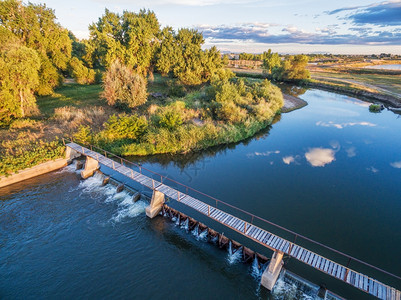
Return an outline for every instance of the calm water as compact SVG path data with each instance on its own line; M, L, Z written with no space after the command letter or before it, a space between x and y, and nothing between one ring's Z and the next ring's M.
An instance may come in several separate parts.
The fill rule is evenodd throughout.
M270 129L243 143L192 155L179 157L163 156L142 161L143 165L253 213L389 271L400 275L401 265L401 118L387 110L377 114L369 113L368 103L344 96L315 90L309 90L301 97L310 103L307 107L282 116ZM0 298L10 299L35 298L109 298L174 299L178 298L203 299L208 298L275 299L314 299L316 287L305 288L286 277L281 279L272 295L259 286L258 274L251 265L243 264L223 250L161 217L149 221L144 214L145 202L132 203L130 194L124 193L116 194L112 186L100 187L100 178L94 177L82 182L72 166L62 171L46 175L0 190ZM340 282L298 263L291 259L287 264L287 269L317 284L324 284L337 294L353 299L371 298ZM351 267L358 267L363 271L400 289L401 283L370 270L366 270L351 262ZM268 256L271 252L249 243L250 247ZM225 234L242 242L241 237L225 229ZM221 230L217 224L210 224L214 228Z
M377 69L394 70L401 70L401 64L391 64L387 65L383 65L367 66L363 68L373 69Z

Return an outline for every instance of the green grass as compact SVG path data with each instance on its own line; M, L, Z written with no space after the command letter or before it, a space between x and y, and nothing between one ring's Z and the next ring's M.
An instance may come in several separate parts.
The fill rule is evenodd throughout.
M56 90L53 94L48 96L38 97L37 102L40 111L42 115L48 117L53 115L56 108L67 106L80 107L80 108L87 107L95 105L106 105L104 100L100 99L100 93L102 90L101 84L91 85L68 84L61 87Z
M154 80L152 81L149 80L148 83L148 93L161 93L167 95L169 91L169 86L168 88L167 82L172 79L168 77L164 77L159 74L154 74Z

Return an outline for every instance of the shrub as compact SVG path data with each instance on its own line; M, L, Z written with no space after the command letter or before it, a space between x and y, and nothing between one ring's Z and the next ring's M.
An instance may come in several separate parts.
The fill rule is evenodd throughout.
M90 126L85 126L81 125L78 130L74 135L74 140L84 144L92 144L93 140L93 134L92 134Z
M171 130L174 129L175 129L180 126L183 122L181 115L178 111L174 110L167 110L167 111L163 113L160 117L159 124L160 126Z
M235 84L229 82L225 82L223 83L215 86L215 91L216 89L215 96L215 101L219 103L236 102L240 102L241 95L239 93L235 85Z
M109 119L105 124L105 128L104 133L105 137L112 140L121 139L127 139L136 140L142 136L145 132L148 126L147 120L143 117L139 117L136 115L128 115L124 114L119 116L113 115Z
M102 96L106 99L108 104L111 105L126 106L130 108L133 108L145 103L147 99L147 83L145 78L138 74L134 73L132 69L122 64L117 59L105 73L103 85L104 89Z
M217 118L221 120L226 121L232 124L240 122L246 118L246 110L241 108L234 103L232 102L222 102L224 103L219 103L216 110L216 114Z
M378 113L376 112L381 112L381 105L379 104L371 104L369 107L369 110L370 112L374 112Z
M0 175L8 175L27 168L32 167L38 164L51 160L62 157L65 148L59 139L49 142L38 139L34 136L27 133L21 133L16 140L5 141L1 143L0 160Z

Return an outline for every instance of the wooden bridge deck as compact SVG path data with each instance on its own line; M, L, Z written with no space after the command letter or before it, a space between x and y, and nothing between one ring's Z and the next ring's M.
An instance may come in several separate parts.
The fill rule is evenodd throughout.
M252 224L192 197L151 178L135 171L130 168L96 152L74 143L70 143L65 145L86 156L88 156L96 160L100 163L116 171L153 190L157 190L163 193L168 197L184 204L218 222L262 245L274 251L281 251L290 256L310 266L347 283L361 290L381 299L397 300L401 300L401 292L398 290L374 279L335 262L276 235Z

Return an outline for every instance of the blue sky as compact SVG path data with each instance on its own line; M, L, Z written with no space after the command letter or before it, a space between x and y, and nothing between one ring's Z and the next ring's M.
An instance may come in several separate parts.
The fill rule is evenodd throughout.
M150 9L155 12L162 26L170 25L177 29L181 27L196 28L203 32L206 41L205 46L209 47L213 45L224 51L259 53L270 48L275 52L286 53L317 53L324 52L346 54L358 54L385 53L401 54L401 0L379 1L355 0L351 1L339 0L332 1L318 0L266 0L262 1L244 0L118 0L111 1L100 0L30 0L34 3L45 3L49 7L55 9L59 22L80 38L88 37L88 25L96 21L104 12L105 7L114 12L120 12L124 10L137 11L142 8Z

